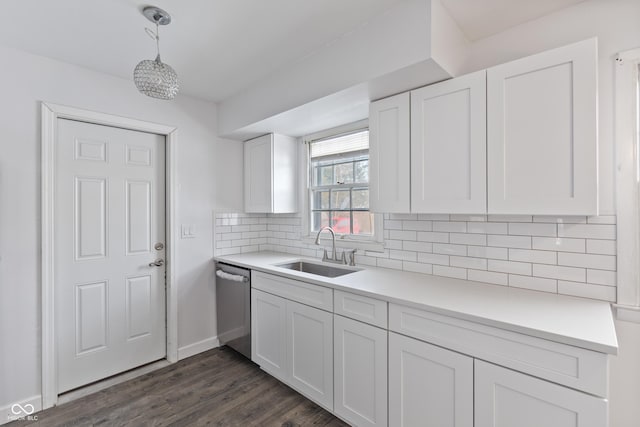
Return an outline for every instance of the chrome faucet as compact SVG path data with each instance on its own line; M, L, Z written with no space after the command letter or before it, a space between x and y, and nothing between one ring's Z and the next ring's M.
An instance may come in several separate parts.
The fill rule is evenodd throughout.
M330 232L332 236L332 254L330 258L328 256L326 248L324 249L322 261L327 261L335 263L347 264L344 251L342 255L342 259L338 259L336 250L335 233L333 229L329 226L325 226L320 229L317 235L315 242L316 245L320 245L320 236L323 231L326 230Z

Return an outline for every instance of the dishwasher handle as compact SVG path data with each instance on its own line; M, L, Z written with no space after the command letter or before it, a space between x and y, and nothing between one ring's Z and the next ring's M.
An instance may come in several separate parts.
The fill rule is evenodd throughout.
M225 270L219 269L216 272L216 276L217 276L223 279L232 281L241 282L248 282L249 278L243 275L232 274L224 271Z

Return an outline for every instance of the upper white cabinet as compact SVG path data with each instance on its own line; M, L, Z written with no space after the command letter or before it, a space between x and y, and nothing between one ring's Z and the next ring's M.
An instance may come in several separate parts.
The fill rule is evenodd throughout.
M369 136L370 200L370 210L374 212L392 212L397 213L410 211L410 93L402 93L370 104L369 121Z
M487 69L488 173L488 213L518 214L593 215L598 214L597 179L597 40L591 39Z
M548 426L561 427L602 427L607 425L607 400L586 394L475 359L475 427L492 427L507 426L530 427Z
M486 213L486 71L481 71L415 90L411 92L411 211L418 213Z
M371 211L399 213L486 213L486 71L481 71L374 102L370 105L370 203Z
M298 161L296 140L283 135L269 134L244 142L244 192L245 212L266 213L292 213L297 211L297 165Z

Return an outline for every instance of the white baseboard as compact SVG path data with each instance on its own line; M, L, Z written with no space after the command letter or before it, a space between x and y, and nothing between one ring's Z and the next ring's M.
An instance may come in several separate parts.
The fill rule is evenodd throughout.
M0 425L16 420L35 420L39 419L38 412L42 410L42 398L40 394L32 397L0 407Z
M217 336L202 340L198 342L187 345L178 349L178 361L186 358L214 348L219 347L219 341Z
M637 323L640 323L640 307L629 306L617 305L613 305L615 309L616 318L619 320Z

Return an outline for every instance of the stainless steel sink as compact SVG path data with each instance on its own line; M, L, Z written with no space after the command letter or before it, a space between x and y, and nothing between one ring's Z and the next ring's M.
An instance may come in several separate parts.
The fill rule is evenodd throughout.
M326 277L332 278L341 276L359 271L358 269L350 269L323 264L319 264L303 261L289 262L291 263L276 264L275 266L292 270Z

